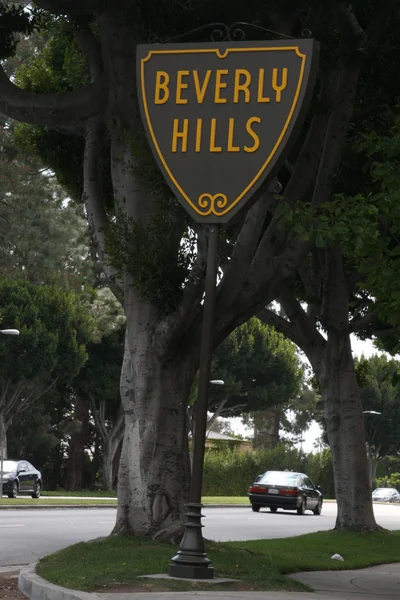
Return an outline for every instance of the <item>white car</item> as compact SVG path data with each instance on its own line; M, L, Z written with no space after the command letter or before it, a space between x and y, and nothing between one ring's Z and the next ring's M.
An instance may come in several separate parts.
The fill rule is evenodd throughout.
M400 502L400 495L398 491L394 488L378 488L373 491L372 496L372 500L378 502Z

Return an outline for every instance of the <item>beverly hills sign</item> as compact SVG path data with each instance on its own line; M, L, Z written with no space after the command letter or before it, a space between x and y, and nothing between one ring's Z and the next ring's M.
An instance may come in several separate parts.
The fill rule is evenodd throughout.
M277 170L287 152L289 142L303 121L315 82L317 49L314 40L298 40L234 43L139 45L137 61L138 77L138 95L144 124L152 150L160 168L173 193L198 223L226 223L250 200L258 196L267 178Z
M201 531L201 496L213 336L218 258L219 225L227 222L247 203L257 198L267 178L277 170L286 153L295 128L300 125L313 89L316 70L316 44L311 40L293 40L284 41L196 44L143 45L137 47L137 68L138 94L142 117L151 148L161 170L172 191L196 222L207 225L208 243L199 367L199 380L192 462L192 474L185 531L178 552L171 560L168 572L171 576L183 578L213 579L214 570L206 553Z

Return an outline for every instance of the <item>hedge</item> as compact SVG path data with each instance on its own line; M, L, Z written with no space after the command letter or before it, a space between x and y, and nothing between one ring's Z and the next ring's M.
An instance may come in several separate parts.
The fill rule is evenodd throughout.
M320 485L325 498L334 498L334 488L332 464L330 449L321 452L306 454L299 450L281 445L272 450L259 450L241 453L236 450L207 451L205 456L203 492L203 496L245 496L249 486L257 476L268 470L291 470L306 473L316 485Z

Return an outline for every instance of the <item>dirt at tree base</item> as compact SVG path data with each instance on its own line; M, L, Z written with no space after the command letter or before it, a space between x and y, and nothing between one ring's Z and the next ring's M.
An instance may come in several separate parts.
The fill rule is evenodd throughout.
M13 572L0 573L0 600L26 600L26 596L18 589L18 570Z
M211 584L204 582L193 582L185 581L179 582L171 581L169 585L158 581L156 582L146 582L138 581L126 584L117 582L101 586L97 586L87 591L99 593L142 593L146 592L151 593L158 593L176 591L223 591L256 591L257 588L249 583L240 581L230 583L218 584Z

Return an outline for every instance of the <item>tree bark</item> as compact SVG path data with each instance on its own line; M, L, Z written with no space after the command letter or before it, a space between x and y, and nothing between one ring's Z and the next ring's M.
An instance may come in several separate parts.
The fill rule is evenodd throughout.
M326 337L321 334L319 328L292 294L286 292L279 298L289 321L273 316L269 321L269 310L264 310L261 315L264 322L271 324L298 344L308 357L318 380L324 405L324 416L328 439L332 454L335 488L338 510L336 529L373 530L377 529L373 511L369 473L366 449L366 441L361 396L355 372L350 339L349 314L349 302L342 256L338 245L334 245L325 251L325 264L318 302L318 312Z
M124 435L124 431L123 429L118 435L114 436L109 436L103 444L102 448L103 450L103 462L102 466L103 470L103 483L104 489L108 490L112 490L114 488L115 474L115 459L117 451L122 440Z
M195 366L188 356L178 356L173 363L163 364L150 342L151 336L145 335L146 328L132 338L128 326L121 380L121 394L125 415L125 430L118 477L118 500L117 521L113 533L120 535L149 535L177 541L182 533L182 517L188 496L190 473L187 431L187 401L194 374Z
M3 414L1 412L0 415L0 458L1 456L1 450L3 447L3 459L7 459L7 428L5 419Z
M82 489L83 485L84 468L85 448L87 440L89 421L89 412L88 407L82 399L78 397L76 400L74 415L76 421L79 425L79 430L72 434L69 446L69 458L67 470L66 482L65 486L66 490L71 491Z
M371 489L372 491L374 481L376 477L377 468L380 458L381 457L377 456L369 451L367 452L368 456L369 477L370 481Z
M335 529L377 530L371 499L371 488L366 449L365 431L360 392L355 373L349 335L343 332L343 335L330 335L319 364L314 367L320 384L324 406L324 414L329 445L332 453L333 469L338 510Z
M105 416L106 412L105 402L101 400L99 408L96 405L96 401L92 393L88 393L91 403L91 410L97 431L101 438L102 442L102 452L103 456L102 467L102 476L104 489L110 490L114 488L115 474L115 460L117 451L122 441L124 434L124 414L121 406L119 409L115 421L110 429L107 425Z
M255 448L273 449L279 444L279 435L280 419L281 413L277 410L267 410L261 412L253 413L254 429L254 444Z

